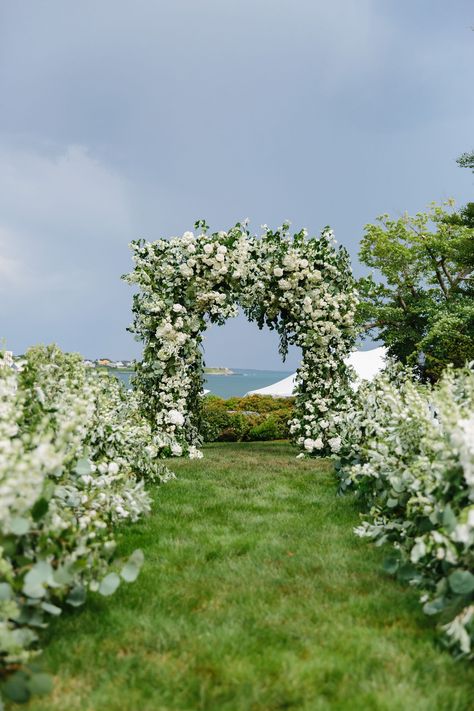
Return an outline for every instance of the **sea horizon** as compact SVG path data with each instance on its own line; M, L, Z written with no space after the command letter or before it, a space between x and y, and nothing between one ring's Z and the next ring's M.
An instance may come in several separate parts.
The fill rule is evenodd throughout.
M228 368L233 371L232 374L204 374L204 387L211 394L222 398L239 397L245 396L247 392L269 386L293 374L296 371L291 369L283 370L269 370L250 368ZM133 371L115 371L111 368L111 373L120 379L128 387L130 384L130 376ZM224 367L222 366L208 366L211 367Z

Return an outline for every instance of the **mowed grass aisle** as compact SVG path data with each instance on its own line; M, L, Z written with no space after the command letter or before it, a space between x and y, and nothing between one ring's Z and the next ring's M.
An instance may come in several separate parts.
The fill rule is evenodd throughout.
M146 554L146 564L136 584L124 586L109 600L92 595L84 609L67 614L53 625L43 662L57 676L53 695L31 702L27 708L37 711L139 711L190 710L267 711L275 709L424 710L464 710L473 709L474 671L464 663L457 663L437 647L431 621L421 613L416 593L399 585L380 571L384 552L353 536L352 529L359 519L352 497L338 498L329 463L295 459L295 451L283 443L213 445L205 448L205 460L172 462L178 478L157 490L154 516L124 531L120 548L125 554L140 546Z

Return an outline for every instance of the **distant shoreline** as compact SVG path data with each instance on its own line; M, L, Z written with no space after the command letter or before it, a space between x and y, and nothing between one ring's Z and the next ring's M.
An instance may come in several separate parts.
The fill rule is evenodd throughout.
M273 373L277 376L282 376L294 373L294 370L273 370L246 368L237 368L236 370L226 367L204 367L203 371L205 376L239 376L248 375L248 373L243 371L250 371L250 373ZM135 370L133 366L129 365L116 366L111 364L104 365L106 364L94 365L91 368L98 371L116 372L133 374Z
M204 374L209 375L221 375L226 376L235 375L235 372L229 368L225 367L204 367ZM101 371L99 370L113 371L125 373L133 373L135 368L128 366L123 366L119 367L112 365L98 365L94 367L95 369Z
M204 367L204 374L209 375L234 375L235 373L231 369L224 367L212 368L214 367Z

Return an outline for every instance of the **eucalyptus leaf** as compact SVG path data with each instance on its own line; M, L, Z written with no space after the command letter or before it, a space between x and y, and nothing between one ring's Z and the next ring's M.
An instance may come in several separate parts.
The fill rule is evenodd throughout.
M29 531L30 527L30 521L22 517L16 517L11 519L10 525L10 529L12 533L18 536L25 535Z
M67 598L66 597L66 602L70 605L74 607L78 607L82 605L85 601L87 596L86 591L84 587L80 585L76 585L70 592Z
M110 596L116 591L120 584L120 577L115 573L110 573L104 577L100 584L98 592L104 596Z
M73 581L73 576L68 566L60 566L54 571L53 576L56 583L61 586L68 585Z
M41 603L41 608L46 612L55 616L59 616L62 612L61 608L51 603L45 602Z
M143 553L140 549L136 549L131 555L121 570L120 575L124 581L129 582L134 582L137 578L144 561L144 557Z
M82 458L77 461L74 471L77 475L81 476L85 475L90 474L91 470L91 466L90 461L86 458Z
M428 615L434 615L438 614L443 610L444 606L443 600L437 597L436 599L429 601L424 604L423 609L424 613Z
M449 577L449 583L452 590L455 593L463 595L468 594L474 591L474 575L466 570L455 570Z
M53 569L50 563L46 561L38 561L25 576L24 580L23 591L26 596L33 598L42 598L45 594L45 586L56 587L53 575Z
M445 508L443 512L442 521L444 526L450 534L456 527L457 523L457 519L449 503Z
M11 587L9 583L8 583L2 582L4 583L0 583L0 601L4 601L11 600L13 596L13 592Z
M399 561L397 557L392 556L387 558L386 558L383 563L383 567L384 571L390 574L395 574L399 566Z
M53 687L53 682L52 678L49 674L43 673L33 673L26 683L30 692L35 695L45 695L50 693Z
M31 694L28 686L26 674L18 672L9 678L2 687L2 691L6 697L15 702L20 703L26 703L29 699Z

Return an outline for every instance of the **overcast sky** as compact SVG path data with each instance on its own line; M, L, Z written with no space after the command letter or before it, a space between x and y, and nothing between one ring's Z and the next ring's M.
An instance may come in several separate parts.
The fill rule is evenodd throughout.
M459 153L474 148L474 93L471 88L474 63L474 5L469 0L89 0L0 0L0 337L16 353L37 342L53 342L91 357L131 358L141 350L125 330L130 321L131 289L119 279L131 266L128 242L138 236L153 239L182 233L203 216L216 231L248 217L257 232L262 222L277 227L285 218L316 233L328 223L353 256L355 273L360 273L356 251L365 224L383 212L420 211L431 201L453 196L459 204L473 199L474 176L454 163ZM281 368L275 337L240 318L209 330L206 342L207 364L240 367ZM287 367L296 367L298 353L292 352Z

